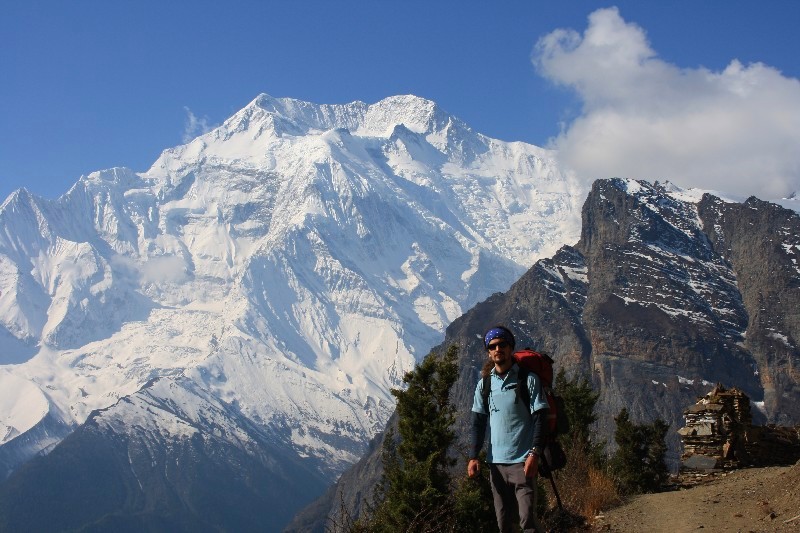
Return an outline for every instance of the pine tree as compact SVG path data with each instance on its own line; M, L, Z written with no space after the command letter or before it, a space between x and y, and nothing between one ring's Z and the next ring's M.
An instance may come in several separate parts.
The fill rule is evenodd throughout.
M555 389L562 398L564 403L564 410L569 421L569 431L559 437L562 444L568 455L572 455L572 452L588 455L593 465L598 468L603 468L606 461L604 452L605 442L597 442L592 426L597 420L595 410L600 394L594 391L590 381L585 377L568 380L562 366L555 378Z
M495 530L497 525L492 492L489 480L489 468L481 468L478 476L474 478L469 478L465 475L458 479L456 489L454 493L454 507L455 531L462 533L481 533ZM480 453L481 464L486 465L486 451ZM544 499L540 497L539 502Z
M456 461L447 454L455 436L452 428L455 411L449 400L450 389L457 377L457 347L451 346L444 356L430 355L412 371L404 376L405 390L393 389L392 394L397 398L398 434L391 431L385 440L382 452L384 470L376 504L370 517L358 526L370 531L445 531L454 530L452 517L454 506L451 494L451 479L449 471Z
M620 413L615 419L616 425L615 438L618 448L611 462L612 470L616 478L620 490L625 493L632 494L651 492L658 492L668 478L669 473L664 458L666 447L665 438L669 427L663 420L659 419L652 423L637 425L631 421L627 409L623 408Z

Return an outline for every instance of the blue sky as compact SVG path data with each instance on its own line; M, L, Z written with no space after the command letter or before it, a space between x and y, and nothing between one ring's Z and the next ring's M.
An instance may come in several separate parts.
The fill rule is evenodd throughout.
M164 149L181 144L186 135L220 123L262 93L320 103L373 102L392 95L409 93L431 99L481 133L507 141L519 140L557 148L571 168L590 178L613 175L672 180L682 185L777 197L800 188L800 127L800 1L686 1L553 2L541 1L261 1L14 1L4 4L0 23L0 200L21 186L50 199L63 194L82 174L119 165L144 172Z

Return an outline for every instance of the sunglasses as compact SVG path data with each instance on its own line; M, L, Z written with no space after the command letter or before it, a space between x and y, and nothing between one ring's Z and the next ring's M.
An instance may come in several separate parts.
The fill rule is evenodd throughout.
M494 351L498 349L503 349L509 346L510 345L509 343L505 341L501 341L493 344L489 344L487 347L488 352L489 351Z

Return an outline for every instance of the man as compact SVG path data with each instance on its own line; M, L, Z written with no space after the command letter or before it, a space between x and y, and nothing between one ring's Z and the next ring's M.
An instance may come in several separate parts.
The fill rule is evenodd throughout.
M526 403L518 390L520 369L513 358L515 340L511 331L503 326L495 326L484 334L484 345L489 355L481 376L489 376L488 402L484 400L483 387L486 380L482 379L477 383L473 402L472 447L468 468L469 478L479 474L480 466L478 455L484 443L487 421L490 427L490 442L487 455L490 471L490 478L498 526L501 533L512 532L512 522L516 520L514 509L518 509L519 518L523 532L543 531L536 516L536 477L538 469L538 462L545 436L545 424L548 406L537 375L529 371L525 382L530 392L530 401Z

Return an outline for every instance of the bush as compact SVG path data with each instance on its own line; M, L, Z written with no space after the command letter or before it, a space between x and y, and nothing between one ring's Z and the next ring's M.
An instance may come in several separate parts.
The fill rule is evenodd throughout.
M451 517L453 513L450 470L455 461L447 455L455 436L452 427L454 420L454 409L449 400L450 389L457 378L457 347L451 346L443 357L431 353L415 369L404 376L405 390L393 389L392 393L397 399L398 439L391 429L384 441L382 453L384 471L370 515L356 523L352 531L424 531L429 532L454 531Z
M457 531L467 533L478 533L495 530L497 526L493 501L493 497L489 480L489 469L485 467L486 451L481 452L480 460L482 465L479 475L471 479L464 474L458 478L454 495L455 518Z
M650 424L642 424L638 425L631 422L627 409L623 408L620 413L615 419L616 425L615 438L618 448L611 462L612 471L616 479L619 490L625 494L637 494L659 491L668 479L669 473L664 458L667 447L665 442L665 438L669 427L663 420L659 419Z
M611 507L621 501L612 478L608 471L607 461L604 452L605 442L596 442L596 436L591 427L597 419L595 409L599 396L593 389L588 379L576 377L568 380L562 367L556 376L555 389L564 401L565 410L570 420L570 429L568 433L560 436L560 441L567 455L567 463L565 468L557 473L556 483L565 508L585 521L591 521L600 510ZM551 506L556 506L556 501L552 489L548 486ZM569 522L575 523L574 516Z
M613 479L609 473L606 465L597 465L598 460L594 451L594 447L590 442L579 440L576 435L566 449L568 460L567 467L560 472L556 481L564 506L588 521L592 520L601 510L607 509L619 503L620 499Z

